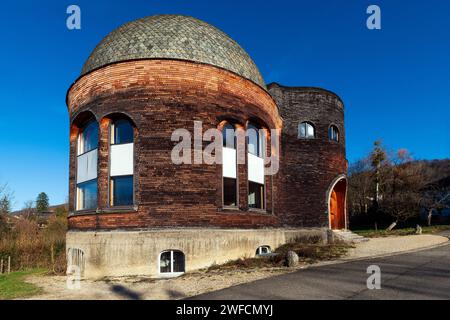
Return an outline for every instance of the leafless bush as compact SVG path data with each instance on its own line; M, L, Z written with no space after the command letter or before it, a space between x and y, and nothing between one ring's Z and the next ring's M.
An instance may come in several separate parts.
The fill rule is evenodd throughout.
M63 273L65 270L65 234L67 227L65 217L53 217L49 220L47 228L41 230L35 221L21 219L14 221L14 225L9 232L3 234L0 240L0 258L6 260L10 255L11 259L11 268L13 271L24 270L35 268L45 268L55 273Z

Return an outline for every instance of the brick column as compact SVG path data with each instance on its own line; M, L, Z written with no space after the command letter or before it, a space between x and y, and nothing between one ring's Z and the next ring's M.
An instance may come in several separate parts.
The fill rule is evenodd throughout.
M273 211L273 176L271 175L266 175L264 176L265 186L265 199L266 197L265 205L265 209L267 212L272 213ZM265 145L265 155L263 156L267 157L267 158L271 156L271 139L270 130L264 128L264 134L266 138ZM270 163L269 165L265 165L265 167L270 167Z
M69 212L73 212L77 209L75 207L76 187L76 170L77 148L77 141L79 130L78 126L72 125L70 131L69 157L69 189L68 208Z
M98 208L102 210L110 207L109 202L109 163L110 133L110 126L111 120L108 118L104 118L100 120L99 127L99 134L98 157Z
M239 124L236 124L237 147L237 160L238 158L237 173L238 185L239 209L243 211L248 211L248 173L247 162L246 133L245 127ZM245 161L243 164L239 157L244 157ZM241 141L241 143L238 142Z

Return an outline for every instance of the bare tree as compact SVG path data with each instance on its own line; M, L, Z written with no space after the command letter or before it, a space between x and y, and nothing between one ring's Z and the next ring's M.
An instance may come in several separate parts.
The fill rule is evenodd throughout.
M370 171L371 166L369 158L364 158L354 163L349 167L348 174L348 180L349 184L348 191L348 202L350 206L350 210L351 214L366 214L370 203L370 196L372 195L373 181Z
M22 211L23 215L24 218L29 220L30 219L33 217L34 217L36 211L34 207L34 201L32 200L27 200L29 201L25 201Z
M450 180L450 176L446 178L436 182L427 184L422 190L422 197L420 203L427 211L427 225L431 226L432 219L432 215L434 211L438 211L445 208L450 206L450 190L448 180Z
M410 153L405 149L400 149L392 160L392 165L389 166L385 176L386 182L383 198L380 202L380 208L385 212L391 216L394 220L388 230L392 229L397 223L419 215L421 194L420 190L422 185L421 165L413 165Z

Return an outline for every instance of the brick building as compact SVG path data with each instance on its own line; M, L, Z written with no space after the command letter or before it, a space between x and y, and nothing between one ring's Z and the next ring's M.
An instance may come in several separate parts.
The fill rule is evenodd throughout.
M68 263L70 269L76 265L86 277L139 274L159 276L172 275L237 258L267 251L298 237L320 236L326 241L329 229L346 229L346 171L344 119L343 103L337 95L324 89L303 87L287 87L274 83L266 85L256 66L246 52L223 32L206 23L190 17L174 15L159 15L132 21L111 32L95 48L84 65L80 76L68 90L67 99L70 121L69 229L67 235ZM203 162L179 163L173 162L173 152L181 140L173 136L179 128L195 136L195 130L217 129L223 134L216 155L222 161L210 164ZM203 150L212 142L187 142L195 149L188 159L195 158L195 150ZM269 171L268 158L279 162L279 170Z

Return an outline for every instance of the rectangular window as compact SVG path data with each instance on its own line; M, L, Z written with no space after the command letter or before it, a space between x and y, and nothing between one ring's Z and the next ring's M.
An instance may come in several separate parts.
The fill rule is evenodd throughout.
M77 210L91 210L97 208L97 179L96 179L81 183L77 185Z
M224 206L237 206L237 186L236 179L232 178L228 178L224 177L223 180L223 202Z
M249 208L264 209L264 185L250 181L249 182L249 189L248 202Z
M111 178L111 188L110 186L111 194L111 206L126 206L133 205L133 176L117 176Z

